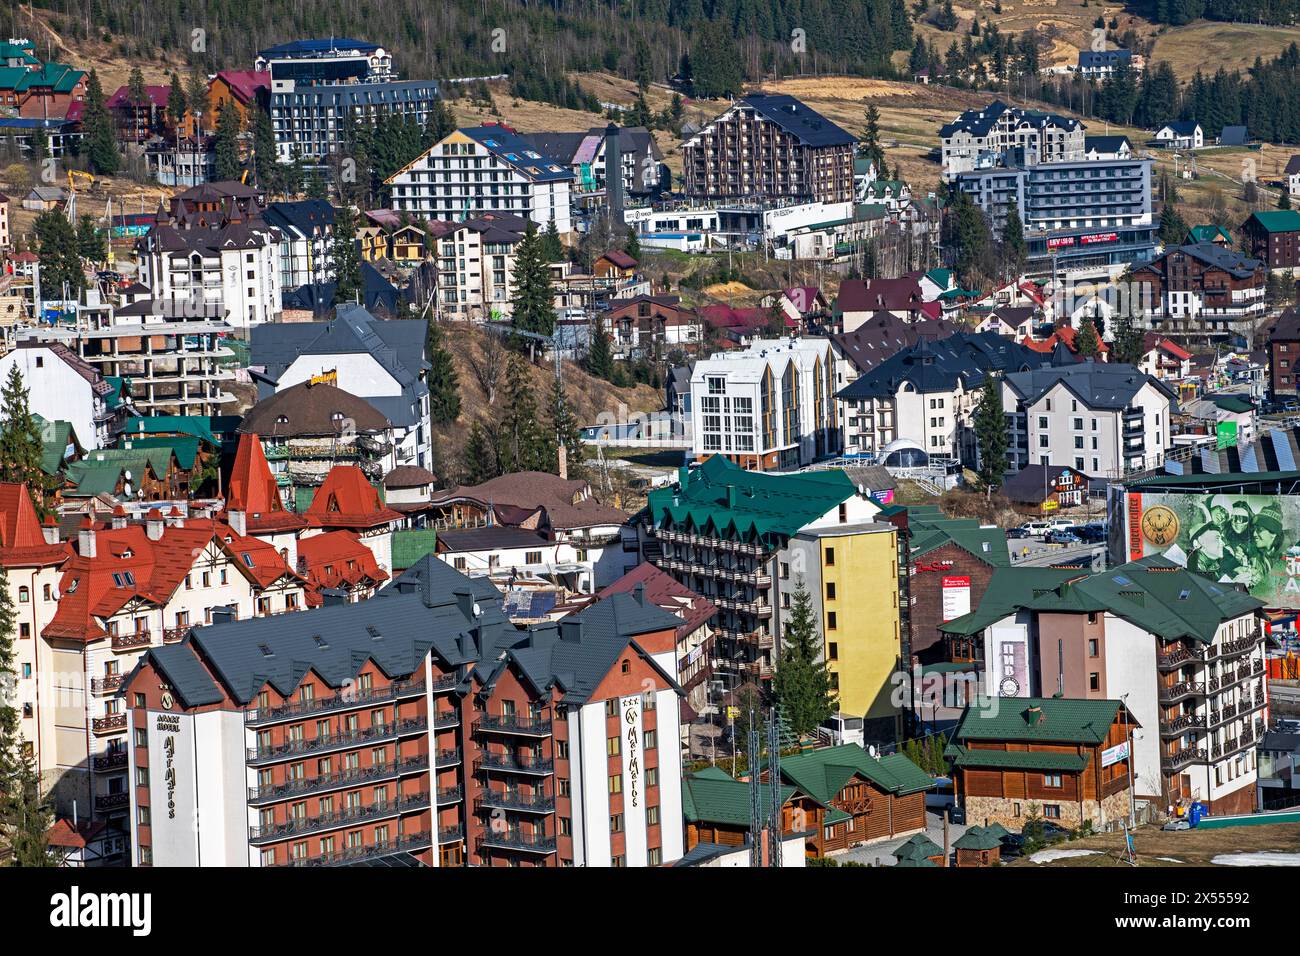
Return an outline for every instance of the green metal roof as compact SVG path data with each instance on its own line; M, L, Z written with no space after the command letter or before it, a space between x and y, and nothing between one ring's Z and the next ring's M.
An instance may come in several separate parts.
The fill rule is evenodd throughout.
M940 846L923 833L919 833L914 835L893 851L892 855L898 859L923 859L933 856L943 856L943 850Z
M1189 243L1208 242L1221 238L1230 243L1232 239L1231 235L1222 227L1214 225L1198 225L1191 228L1189 232Z
M1268 233L1300 231L1300 213L1295 210L1267 210L1254 212L1250 218L1256 221Z
M1118 700L1063 698L989 698L984 704L997 706L967 706L951 738L959 745L969 740L1098 745L1103 743L1123 704ZM1071 755L1047 754L1034 756L1054 757ZM999 759L1015 755L998 753ZM965 750L965 754L989 752Z
M839 746L819 749L788 757L782 757L780 770L783 777L821 805L828 806L853 776L862 776L883 790L898 796L934 788L934 779L901 753L872 758L860 745L848 744Z
M950 519L941 514L915 513L909 508L908 530L910 535L909 552L913 558L918 558L949 543L953 543L992 567L1010 567L1011 563L1005 530L994 527L982 527L976 519Z
M126 424L124 434L167 434L171 433L196 436L216 447L220 444L212 432L210 419L205 416L149 416L132 418Z
M56 476L61 473L65 464L65 455L68 445L76 443L80 448L70 422L63 420L48 421L33 412L32 417L38 428L41 437L42 447L41 468L47 475Z
M751 809L751 790L748 782L736 780L718 767L709 767L691 774L684 775L682 779L683 815L687 821L715 823L750 829L752 824ZM760 804L766 821L771 805L771 787L767 784L760 784ZM781 787L780 796L783 805L793 794L796 788L787 785Z
M113 494L122 475L123 465L119 462L92 463L79 460L68 467L68 478L75 483L75 494L80 495Z
M170 451L175 454L179 468L189 471L193 468L200 448L200 439L194 436L184 435L182 436L164 436L145 438L122 436L120 440L123 450L158 452Z
M1030 751L971 750L955 744L945 749L945 755L957 766L968 769L993 769L1080 772L1087 766L1088 760L1087 756L1076 754Z
M433 529L404 529L395 531L392 536L392 562L394 571L403 571L415 565L421 558L435 550L437 531Z
M927 867L938 868L940 865L925 857L918 858L906 857L898 860L895 867Z
M980 826L970 827L953 845L955 849L970 850L993 850L1001 848L1001 841L999 837Z
M691 473L684 484L657 489L648 494L648 510L656 526L680 524L728 538L749 540L768 535L777 535L787 539L807 525L857 493L857 487L841 469L785 475L746 471L721 456L712 456Z

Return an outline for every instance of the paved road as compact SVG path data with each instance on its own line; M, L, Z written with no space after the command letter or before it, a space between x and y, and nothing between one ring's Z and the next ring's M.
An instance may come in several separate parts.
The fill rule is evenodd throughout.
M1095 564L1104 566L1106 547L1105 543L1085 543L1074 545L1049 544L1035 539L1010 539L1008 544L1013 566L1047 566L1085 557L1092 557Z
M864 846L854 848L834 857L840 864L849 861L870 865L881 865L892 866L897 862L892 855L892 851L911 838L906 838L884 840ZM926 833L928 837L941 847L944 843L943 818L938 811L928 811ZM960 825L949 825L949 846L965 833L967 827Z

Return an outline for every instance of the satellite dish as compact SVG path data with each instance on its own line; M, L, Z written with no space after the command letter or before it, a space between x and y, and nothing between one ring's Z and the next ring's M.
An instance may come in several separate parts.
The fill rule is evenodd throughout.
M873 759L878 757L877 749L875 745L868 745L868 752Z

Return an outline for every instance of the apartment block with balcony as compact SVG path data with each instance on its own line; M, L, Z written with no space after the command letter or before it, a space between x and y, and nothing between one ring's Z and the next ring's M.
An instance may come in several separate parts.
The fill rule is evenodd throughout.
M572 170L542 153L506 125L484 125L454 131L386 180L392 191L393 209L427 219L468 220L493 211L519 216L536 224L539 230L545 230L553 220L560 235L572 231L571 187L575 178Z
M329 866L376 861L436 866L655 866L681 857L683 839L676 683L670 675L676 617L630 595L617 595L561 622L518 631L505 619L500 594L487 580L472 581L429 555L366 603L329 606L279 623L248 621L194 629L180 644L151 649L125 686L132 737L131 843L137 864L159 866ZM197 812L206 823L198 832L189 823Z
M1066 699L1123 700L1140 727L1133 735L1134 788L1139 798L1158 801L1161 808L1178 799L1204 801L1215 814L1250 812L1255 808L1256 744L1263 732L1268 698L1260 599L1179 566L1162 556L1150 556L1095 574L1081 573L1054 585L1040 584L1020 595L989 594L975 611L940 626L948 633L978 635L984 639L987 687L1005 697L1027 697L1059 691Z
M877 519L881 508L839 469L778 476L746 470L715 455L688 473L684 468L675 485L650 492L641 550L647 559L717 607L709 678L715 696L744 682L770 679L779 654L782 628L800 584L808 591L826 644L823 655L840 684L840 708L855 717L881 718L880 739L893 739L895 711L876 695L898 663L902 627L898 583L896 528Z
M82 358L67 344L26 339L0 358L0 380L7 381L12 369L16 367L29 394L29 408L47 421L68 421L79 438L84 435L87 449L108 448L124 428L128 409L119 399L120 393L105 377L101 370Z
M1088 361L1046 366L1006 375L1003 381L1003 403L1008 423L1008 467L1014 473L1029 464L1069 466L1092 477L1120 477L1128 472L1161 466L1171 433L1171 412L1177 411L1176 395L1161 381L1129 365Z
M22 688L31 692L22 710L38 771L59 815L72 817L74 801L82 819L103 820L124 830L127 801L126 716L119 693L124 678L147 648L177 641L188 625L230 615L248 617L278 614L304 607L304 583L293 574L275 549L208 516L150 511L143 522L131 520L120 506L107 523L84 520L74 542L60 541L57 524L47 524L40 544L31 530L41 533L29 502L7 485L0 488L1 520L23 532L0 548L21 611L18 639Z
M842 438L835 399L835 356L828 339L792 338L776 340L757 339L743 350L719 353L696 363L691 374L693 449L696 460L720 454L750 469L769 470L799 467L840 452Z
M1132 272L1133 281L1144 285L1153 311L1149 318L1151 326L1164 334L1202 341L1233 341L1242 335L1251 336L1266 311L1265 291L1267 272L1263 262L1213 242L1200 242L1167 249L1162 255Z
M686 197L698 202L745 201L775 204L800 202L851 203L854 196L853 157L855 137L792 96L754 92L742 98L682 143Z
M1084 158L1085 146L1084 124L1075 119L1040 111L1020 109L998 100L983 109L966 111L940 129L942 168L944 181L951 181L959 174L1001 162L1008 153L1017 152L1035 162L1047 163L1076 161Z

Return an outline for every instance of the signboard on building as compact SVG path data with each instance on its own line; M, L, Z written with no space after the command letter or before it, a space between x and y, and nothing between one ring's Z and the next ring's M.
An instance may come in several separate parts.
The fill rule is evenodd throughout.
M1020 623L991 625L985 632L986 687L985 691L988 696L1007 697L1031 697L1030 664L1027 625Z
M1272 608L1300 608L1300 497L1287 495L1259 495L1153 491L1128 493L1128 543L1130 560L1156 554L1224 583L1240 586Z
M192 716L150 710L148 714L147 733L149 757L149 819L154 866L198 866L194 740Z
M1216 423L1216 449L1222 449L1236 446L1237 442L1237 423L1234 421L1220 421Z
M1126 741L1122 743L1103 750L1101 756L1101 767L1104 768L1120 761L1127 759L1129 754L1129 743Z
M945 623L969 613L971 609L971 577L967 575L945 575L942 579L942 619Z

